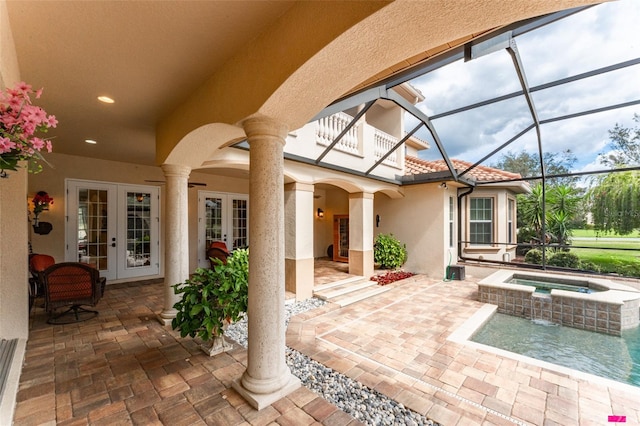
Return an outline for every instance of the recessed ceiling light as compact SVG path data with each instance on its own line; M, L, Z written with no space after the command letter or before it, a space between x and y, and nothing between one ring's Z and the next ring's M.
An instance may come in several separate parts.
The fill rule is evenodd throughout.
M111 104L115 102L113 99L107 96L100 96L99 95L98 100L104 103L108 103Z
M85 142L89 144L97 144L97 141L89 139L86 139Z

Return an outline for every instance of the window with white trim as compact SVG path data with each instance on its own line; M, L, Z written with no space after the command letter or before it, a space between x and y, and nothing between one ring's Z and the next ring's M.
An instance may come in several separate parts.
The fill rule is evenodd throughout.
M491 245L493 240L494 220L494 199L490 197L472 197L470 201L469 238L471 245Z

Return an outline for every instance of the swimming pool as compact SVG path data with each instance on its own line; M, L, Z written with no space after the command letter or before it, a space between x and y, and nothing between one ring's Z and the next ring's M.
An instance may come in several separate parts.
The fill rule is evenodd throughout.
M622 331L640 326L640 291L632 287L606 279L584 276L505 269L501 269L478 282L478 301L498 306L498 312L529 319L542 320L566 326L620 336ZM545 287L544 293L536 289Z
M564 283L557 279L552 279L546 280L541 278L535 279L514 275L514 277L509 280L507 283L525 285L535 287L535 292L545 294L550 294L552 289L556 289L577 292L585 294L589 294L595 292L602 291L602 288L590 288L588 282L578 281L574 283Z
M623 331L620 337L546 323L536 322L522 318L499 313L495 313L481 328L472 335L471 341L494 347L526 356L635 386L640 387L640 327Z

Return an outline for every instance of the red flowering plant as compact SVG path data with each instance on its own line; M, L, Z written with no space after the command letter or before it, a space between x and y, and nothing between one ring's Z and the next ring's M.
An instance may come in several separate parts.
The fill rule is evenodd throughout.
M42 93L42 89L34 91L31 85L21 82L13 88L0 92L0 177L6 177L6 170L18 170L18 161L27 160L29 172L36 173L40 172L42 168L38 161L45 161L41 153L42 149L51 152L52 145L50 140L36 136L36 132L46 133L49 128L55 128L58 123L54 115L49 115L40 107L33 105L31 98L39 99Z
M49 205L53 204L54 200L53 198L49 196L47 192L43 191L39 191L32 200L34 207L33 211L36 217L44 210L48 210Z

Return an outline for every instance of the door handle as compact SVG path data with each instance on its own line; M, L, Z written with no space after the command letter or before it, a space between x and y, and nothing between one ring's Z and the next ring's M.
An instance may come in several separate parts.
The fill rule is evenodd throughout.
M116 238L112 238L112 242L111 245L112 247L116 247Z

